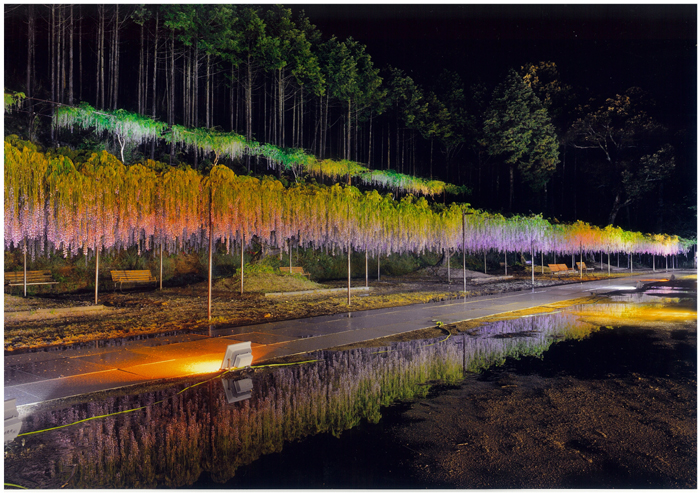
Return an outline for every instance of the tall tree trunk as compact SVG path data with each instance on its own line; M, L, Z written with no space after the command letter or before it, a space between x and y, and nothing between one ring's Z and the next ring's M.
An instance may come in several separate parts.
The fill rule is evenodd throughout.
M67 23L66 5L61 10L61 87L61 102L67 102L67 91L68 87L67 78L67 67L66 69L68 53L67 44L68 22Z
M620 192L618 191L615 198L609 217L608 224L610 225L614 225L615 220L619 210L626 204L622 204L620 200Z
M192 63L193 84L194 88L193 101L193 127L199 127L199 122L198 118L199 114L198 100L199 88L199 76L198 78L199 70L199 63L198 65L199 57L199 53L198 44L199 43L195 42L194 51L194 59Z
M371 166L372 149L372 145L373 135L372 136L373 128L373 113L370 109L369 125L368 148L368 149L367 165L369 169Z
M210 54L207 54L206 82L206 117L205 115L206 123L206 128L211 128L211 114L210 110L211 100L211 87L210 89L211 81L211 58Z
M299 147L298 142L298 130L297 126L298 120L297 116L298 114L298 104L297 100L298 98L298 94L296 90L293 93L293 97L292 120L292 142L291 147Z
M114 110L118 109L119 80L119 65L120 51L119 47L120 41L120 29L119 10L119 6L120 5L116 4L115 29L115 35L114 37L115 41L114 54L115 58L114 63L114 81L113 108Z
M156 118L157 98L157 73L158 51L159 22L159 12L157 9L156 11L155 32L153 46L153 69L152 92L152 118ZM155 160L155 147L156 139L151 140L151 159Z
M405 129L404 127L401 131L401 163L400 161L401 169L400 173L404 173L406 172L405 165L405 154L406 142L405 133Z
M345 159L350 160L351 156L350 154L351 144L351 129L352 125L351 108L351 100L349 97L348 102L347 118L346 139L346 146ZM348 176L348 182L350 177Z
M105 59L104 49L105 27L105 6L101 4L98 8L99 13L98 50L98 104L100 108L104 108L105 104L104 102L105 98L105 80L104 71Z
M137 87L138 91L137 102L138 114L145 114L144 99L144 91L145 93L144 81L145 77L144 72L144 23L141 23L140 28L140 49L139 53L138 80Z
M79 67L79 100L82 101L83 99L83 68L82 45L82 23L83 19L82 14L82 9L83 8L79 7L79 32L78 37Z
M64 37L65 31L65 24L63 19L65 6L59 4L58 9L57 34L57 94L56 94L58 102L65 102L65 46Z
M278 103L277 107L278 117L278 144L280 147L284 147L285 136L284 127L284 99L285 95L284 82L284 74L283 69L278 69Z
M191 99L189 96L191 76L190 72L191 70L191 47L186 49L186 54L183 60L182 81L182 97L181 95L183 110L182 122L184 126L191 127L190 106Z
M663 229L663 215L664 201L663 197L664 191L663 180L659 184L658 194L657 219L657 231L661 232Z
M143 114L147 114L148 102L148 81L149 77L150 57L149 41L147 39L145 42L146 44L144 52L144 64L142 84L143 87L142 92L142 99L141 106Z
M324 104L323 97L321 100L322 121L321 132L320 153L320 157L325 158L326 156L326 143L328 128L328 113L329 95L327 90Z
M74 19L73 10L74 6L72 4L70 8L69 35L69 66L68 70L69 74L68 87L68 104L73 106L74 102Z
M356 111L355 114L355 122L354 129L355 135L353 153L353 160L355 161L359 161L358 152L358 136L359 122L358 111Z
M513 198L514 190L514 164L510 162L509 169L509 211L512 211Z
M429 174L431 181L433 178L433 158L434 140L432 137L430 140L430 160L429 158L430 166L430 174Z
M234 96L233 92L233 88L236 72L236 68L231 63L231 85L228 91L229 113L231 132L235 132L236 128L234 120L235 105L233 97Z
M114 63L115 57L114 53L115 45L115 41L114 37L117 30L112 30L110 37L109 55L108 66L108 80L107 103L107 108L111 108L113 101L114 79L113 80L114 70Z
M51 100L56 102L56 96L55 77L56 73L55 54L55 30L56 26L55 15L55 6L52 4L51 9L49 47L50 57L51 79ZM50 137L52 142L55 140L55 135L54 126L51 124L51 133ZM55 105L51 104L51 116L53 117Z
M34 68L35 44L35 20L34 7L31 3L28 7L28 32L27 36L28 40L27 47L26 83L25 91L27 98L32 97L33 93ZM27 101L27 105L30 105L29 101Z
M246 107L246 138L248 141L252 141L252 81L253 76L252 71L252 57L249 52L247 58L245 91ZM250 172L251 166L250 155L247 153L246 159L247 171Z
M391 142L390 138L391 132L389 121L387 119L387 170L391 169Z
M171 31L170 42L171 47L170 50L170 90L169 113L169 127L171 131L174 124L175 98L175 72L174 68L175 56L175 42L174 31ZM174 166L175 154L175 144L173 141L170 146L170 157L169 164Z

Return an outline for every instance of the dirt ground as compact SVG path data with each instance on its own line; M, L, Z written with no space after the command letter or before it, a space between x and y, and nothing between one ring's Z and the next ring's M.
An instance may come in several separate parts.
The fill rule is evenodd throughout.
M354 292L348 307L346 292L267 298L262 292L240 294L236 279L220 279L214 284L212 296L212 321L207 320L207 283L160 289L149 288L113 290L99 293L99 302L106 308L99 311L72 311L68 314L65 309L87 307L94 305L94 293L52 294L50 288L43 288L44 292L25 298L20 295L6 293L4 297L5 322L4 335L4 346L6 353L117 338L145 337L151 335L204 329L213 324L235 326L332 314L344 312L441 301L463 295L461 271L452 271L452 284L447 284L447 273L429 269L398 278L382 276L381 281L371 280L369 292ZM466 293L468 297L529 289L531 285L529 274L521 274L509 279L492 279L487 282L468 282ZM564 279L538 274L535 281L538 286L580 281L579 277ZM345 280L323 284L328 288L347 287ZM482 273L468 272L467 277L482 278L487 277ZM364 279L351 281L354 287L364 286ZM585 274L584 279L596 279L596 274Z
M602 331L583 341L556 343L543 360L527 357L467 378L459 388L442 389L434 398L412 404L404 416L404 425L393 430L395 438L416 454L414 461L407 465L420 481L432 487L487 488L697 488L697 322L686 321L683 326L654 321L646 323L630 320L630 325Z

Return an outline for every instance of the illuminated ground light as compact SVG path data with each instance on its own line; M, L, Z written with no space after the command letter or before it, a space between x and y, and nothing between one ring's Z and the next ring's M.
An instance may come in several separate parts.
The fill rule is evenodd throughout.
M229 345L226 350L220 369L241 368L247 367L251 365L253 360L251 341Z

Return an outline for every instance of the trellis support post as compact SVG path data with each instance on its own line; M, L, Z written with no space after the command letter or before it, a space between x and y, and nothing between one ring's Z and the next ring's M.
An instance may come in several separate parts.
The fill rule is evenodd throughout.
M163 244L161 240L160 262L160 267L159 284L159 288L162 292L163 278Z
M368 252L369 251L365 250L365 265L366 283L365 287L369 287L368 278L369 280L368 267Z
M349 242L348 241L347 250L348 248L347 254L348 276L348 289L347 293L348 297L348 306L352 305L351 304L351 256L350 258L351 252L351 246Z
M27 264L26 260L27 254L27 241L25 238L24 252L23 256L24 260L23 267L23 282L24 296L26 299L27 293L27 268L26 264Z
M208 280L208 320L211 321L212 292L212 283L213 243L213 237L212 204L212 197L213 193L212 188L210 188L209 207L209 245Z
M97 245L95 250L96 254L96 262L95 283L95 305L99 304L98 303L98 297L99 275L99 248Z
M534 290L535 285L534 282L534 272L535 268L534 251L534 247L532 241L531 242L531 279L532 289Z
M448 277L448 284L451 284L451 271L450 269L451 253L448 248L447 253L447 257Z
M463 212L463 285L464 297L466 300L466 213Z
M244 238L245 238L243 233L242 232L241 239L241 275L240 290L240 294L243 295L244 270L244 247L245 243Z

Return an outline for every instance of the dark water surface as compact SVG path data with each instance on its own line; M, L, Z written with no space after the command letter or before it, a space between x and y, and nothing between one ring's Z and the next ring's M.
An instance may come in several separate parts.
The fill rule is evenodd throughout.
M395 438L392 430L413 425L404 414L410 402L425 402L429 407L432 397L461 384L465 372L481 372L480 379L491 380L505 367L522 375L535 374L545 377L566 374L581 379L604 379L624 374L657 375L694 379L697 373L695 343L696 332L679 323L693 314L694 306L661 299L657 304L601 303L553 313L499 322L447 339L398 343L386 348L372 348L314 354L315 363L243 372L218 378L148 389L133 395L108 394L68 407L38 411L26 419L21 432L47 429L83 419L142 408L137 411L103 417L68 427L19 438L5 448L5 481L32 488L148 488L165 487L210 488L400 488L437 486L408 467L420 453ZM671 333L677 345L663 345L652 332L640 328L614 326L615 319L633 317L679 326Z

